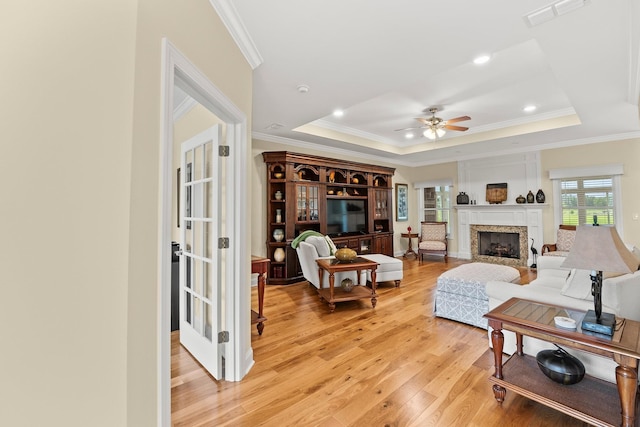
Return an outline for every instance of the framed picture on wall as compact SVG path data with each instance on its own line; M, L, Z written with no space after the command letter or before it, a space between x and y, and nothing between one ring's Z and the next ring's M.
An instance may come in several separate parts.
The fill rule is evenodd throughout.
M396 204L396 221L408 221L408 184L396 184L395 187L396 192L395 196Z

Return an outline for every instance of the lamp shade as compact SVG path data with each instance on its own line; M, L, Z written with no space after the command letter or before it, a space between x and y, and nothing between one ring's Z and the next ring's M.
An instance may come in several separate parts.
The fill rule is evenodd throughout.
M578 269L620 273L630 273L638 270L638 262L634 255L628 250L616 231L615 227L609 226L597 226L584 225L576 227L576 234L574 243L567 257L561 266L567 268L574 268Z

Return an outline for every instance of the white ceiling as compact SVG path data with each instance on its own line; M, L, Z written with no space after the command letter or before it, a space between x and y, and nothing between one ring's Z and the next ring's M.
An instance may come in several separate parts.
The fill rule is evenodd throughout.
M575 0L487 0L481 1L453 0L210 0L254 69L252 126L253 138L316 148L336 153L349 151L367 159L378 159L406 165L422 165L487 156L498 150L503 153L640 137L638 102L640 94L640 0L586 0L584 6L532 27L524 16L553 4L572 5ZM466 132L450 131L434 143L420 134L411 141L395 129L420 126L413 118L429 116L422 111L429 106L440 106L438 116L445 120L467 114L472 119L455 124L471 128ZM490 53L493 60L481 66L473 65L474 56ZM533 113L523 113L523 107L531 103L539 108ZM339 119L330 114L338 107L346 113ZM310 90L301 94L297 88L304 83Z

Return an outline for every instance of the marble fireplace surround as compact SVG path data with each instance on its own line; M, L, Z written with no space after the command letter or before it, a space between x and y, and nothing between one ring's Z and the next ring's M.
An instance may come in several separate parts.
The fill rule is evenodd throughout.
M469 259L480 262L486 262L512 266L529 266L533 261L530 249L532 243L531 239L534 238L534 247L540 252L542 244L543 231L542 222L542 210L549 205L538 204L508 205L472 205L456 206L458 221L458 258ZM519 232L520 260L499 257L481 256L477 254L478 236L478 231L488 231Z
M505 265L514 267L519 266L527 266L528 241L527 226L478 225L472 224L470 227L470 243L472 260L476 262L484 262ZM491 256L479 254L479 239L478 237L480 232L515 233L519 234L519 258L514 258Z

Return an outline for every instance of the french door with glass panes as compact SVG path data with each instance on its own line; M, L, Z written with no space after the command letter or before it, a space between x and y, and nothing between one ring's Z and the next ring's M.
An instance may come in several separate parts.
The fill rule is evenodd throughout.
M218 141L220 137L220 127L216 125L181 144L180 203L180 242L182 254L180 261L180 342L215 379L222 379L222 350L218 340L218 333L221 329L221 287L222 279L221 256L218 247L218 238L220 234L220 214L221 210L220 195L220 169L218 159Z

